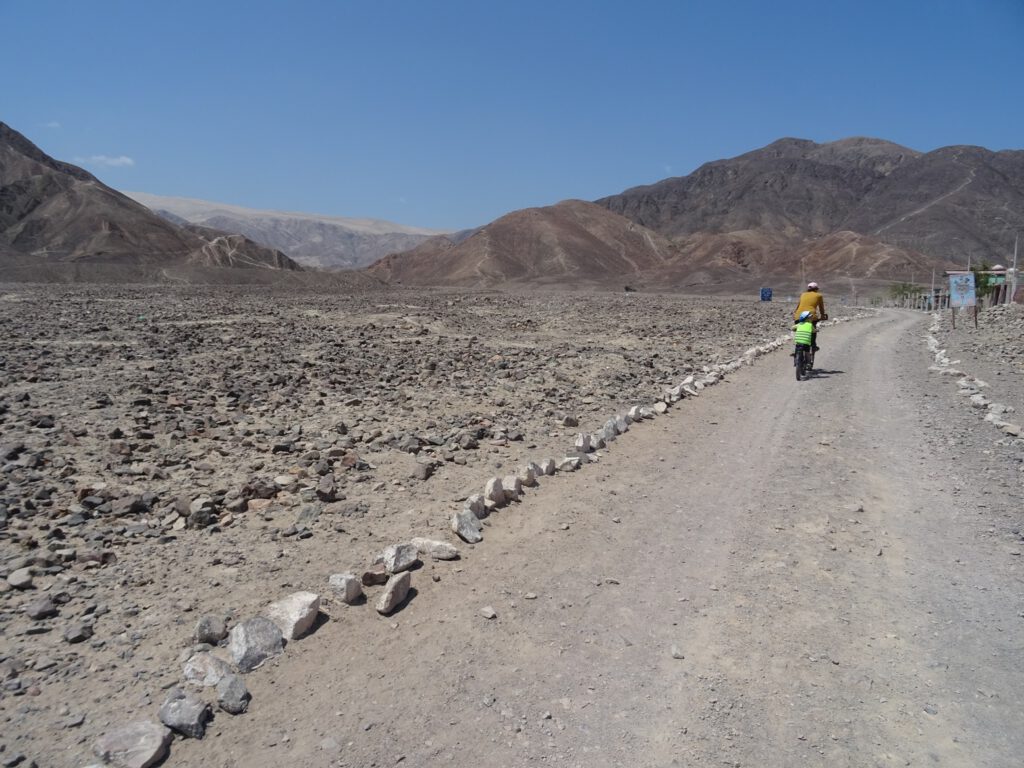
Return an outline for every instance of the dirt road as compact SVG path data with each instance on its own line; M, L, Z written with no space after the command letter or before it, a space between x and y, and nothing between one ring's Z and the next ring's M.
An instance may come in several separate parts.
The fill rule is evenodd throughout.
M992 449L993 431L964 407L949 379L928 372L921 315L888 313L823 331L818 376L798 385L786 353L776 352L658 420L621 438L596 468L551 480L520 504L492 516L483 544L467 549L461 562L428 564L413 575L419 591L402 611L385 620L367 609L332 610L332 620L247 681L255 697L250 713L234 719L220 713L203 742L178 742L168 764L227 766L863 766L1019 766L1024 752L1024 605L1021 564L1021 474L1010 453ZM487 605L498 613L490 621L479 613Z

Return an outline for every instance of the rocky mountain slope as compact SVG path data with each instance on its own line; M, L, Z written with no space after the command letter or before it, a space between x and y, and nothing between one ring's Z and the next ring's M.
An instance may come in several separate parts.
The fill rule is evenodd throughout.
M590 215L563 232L554 208L513 213L483 228L460 245L434 240L400 257L391 257L372 269L374 275L403 282L450 284L544 283L561 280L567 283L633 283L650 287L695 288L706 291L747 290L761 284L790 284L794 289L803 276L839 283L875 284L925 279L932 272L972 263L1007 261L1015 231L1024 228L1024 151L993 152L977 147L947 147L927 154L878 139L855 138L824 144L788 138L735 158L708 163L691 174L632 189L595 202L638 226L631 230L624 221ZM595 239L606 241L610 226L633 237L614 260L579 232L598 220L603 230Z
M842 228L845 217L874 184L918 153L894 144L861 139L822 145L796 139L785 139L735 158L707 163L688 176L666 179L649 186L640 186L596 202L667 236L679 237L701 232L720 233L755 230L791 235L824 235Z
M424 241L444 232L406 226L379 220L321 216L313 214L251 209L242 207L187 198L161 196L138 192L125 192L129 196L170 221L180 223L186 222L242 235L267 247L282 251L301 264L312 267L353 269L365 267L390 253L412 249Z
M722 234L744 239L750 252L791 274L802 259L814 260L813 267L829 271L843 264L853 274L896 275L912 262L944 269L955 264L1005 261L1012 249L1014 232L1024 227L1024 151L993 152L979 147L947 147L924 154L880 139L855 138L824 144L785 138L766 147L735 158L708 163L691 174L632 189L596 202L682 243L684 252L695 253ZM855 264L840 258L854 240L859 251ZM844 247L834 250L828 239L843 231Z
M488 285L499 283L521 283L596 285L617 283L626 277L664 269L675 258L674 246L665 238L599 206L573 199L553 206L516 211L500 218L457 243L447 238L435 238L406 253L391 255L371 267L370 273L387 281L411 284Z
M238 236L205 230L187 229L161 219L146 208L109 187L81 168L53 159L12 128L0 122L0 263L40 269L40 275L61 271L60 265L113 265L129 279L133 270L184 269L219 267L297 270L300 266L282 254Z

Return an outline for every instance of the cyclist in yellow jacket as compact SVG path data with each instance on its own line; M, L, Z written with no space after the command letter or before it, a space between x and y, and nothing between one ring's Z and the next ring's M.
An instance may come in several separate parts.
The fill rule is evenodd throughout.
M794 313L794 320L799 319L802 313L810 312L811 320L815 325L820 321L828 319L825 309L823 297L816 282L813 281L807 284L807 290L800 296L797 308ZM816 329L812 341L812 346L815 351L819 351L816 342Z

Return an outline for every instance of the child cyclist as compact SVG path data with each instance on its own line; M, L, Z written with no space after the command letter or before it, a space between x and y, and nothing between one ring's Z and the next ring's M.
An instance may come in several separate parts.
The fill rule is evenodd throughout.
M790 356L795 358L795 364L800 365L798 353L802 348L806 351L805 363L807 366L806 370L810 370L810 361L813 357L813 347L815 332L815 325L812 312L804 310L797 318L793 327L795 347ZM798 381L805 371L798 369L797 374Z
M813 342L815 331L815 325L811 311L803 311L798 317L793 327L795 344L807 346L809 348L813 347Z

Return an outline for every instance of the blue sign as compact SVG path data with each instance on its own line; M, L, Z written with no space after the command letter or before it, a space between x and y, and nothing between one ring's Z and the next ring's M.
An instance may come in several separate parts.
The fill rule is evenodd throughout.
M763 302L770 302L772 299L772 288L761 287L760 292L760 300Z
M976 305L975 282L975 277L973 272L957 274L950 274L950 306L954 308L965 307L972 307Z

